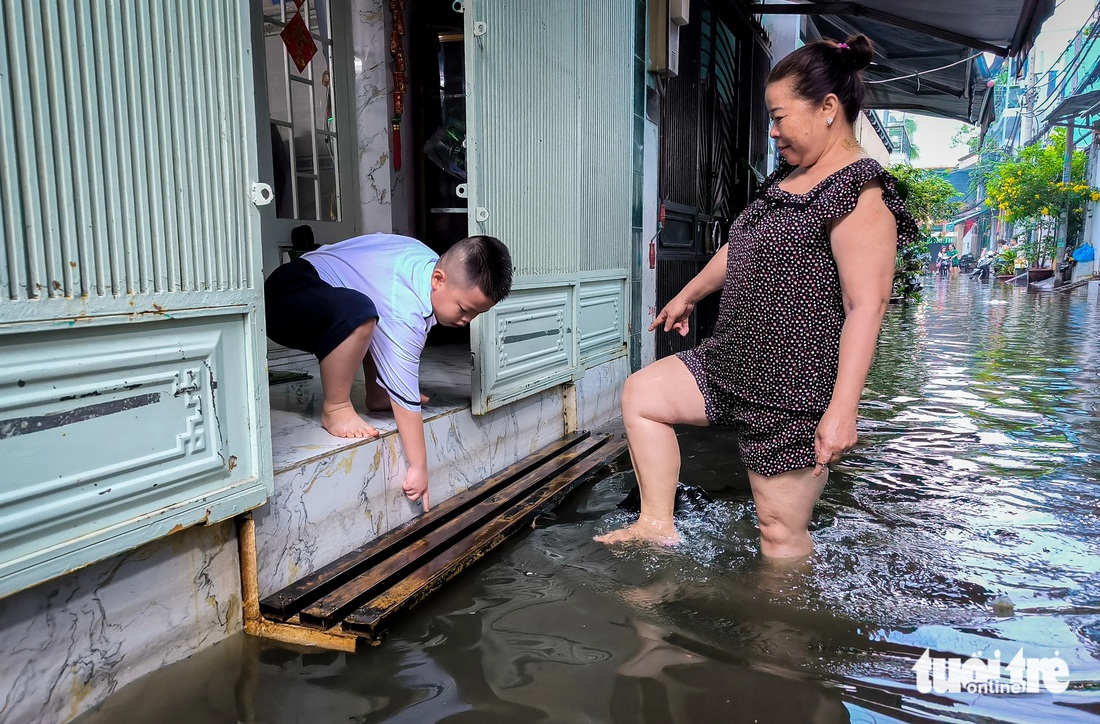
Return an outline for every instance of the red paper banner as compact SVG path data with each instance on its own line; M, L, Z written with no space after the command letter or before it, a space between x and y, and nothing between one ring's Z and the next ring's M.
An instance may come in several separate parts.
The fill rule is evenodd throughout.
M292 59L299 73L303 72L317 51L315 43L307 25L298 11L293 18L289 21L280 34L288 53Z

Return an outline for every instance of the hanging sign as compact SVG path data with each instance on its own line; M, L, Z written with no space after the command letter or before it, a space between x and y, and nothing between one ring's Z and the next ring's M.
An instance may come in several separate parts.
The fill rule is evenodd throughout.
M294 17L289 21L280 34L284 44L299 73L303 72L317 52L316 45L308 27L302 17L300 12L295 12Z

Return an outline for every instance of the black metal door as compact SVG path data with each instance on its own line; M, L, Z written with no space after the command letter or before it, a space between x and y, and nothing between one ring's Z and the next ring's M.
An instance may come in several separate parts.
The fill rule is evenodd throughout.
M756 41L760 34L747 18L729 11L717 16L712 3L693 2L691 22L680 30L680 73L667 81L662 102L660 179L663 219L657 249L657 310L667 304L706 264L724 241L733 218L743 209L756 186L766 147L766 113L763 108L763 79L768 59ZM718 294L700 302L693 313L689 336L657 333L656 356L660 358L694 346L710 334L716 321Z

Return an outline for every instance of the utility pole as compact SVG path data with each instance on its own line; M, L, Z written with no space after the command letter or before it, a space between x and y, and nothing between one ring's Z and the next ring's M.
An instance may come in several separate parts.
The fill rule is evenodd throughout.
M1062 286L1062 281L1059 272L1059 268L1065 257L1065 251L1067 240L1070 208L1068 200L1062 211L1057 236L1057 247L1053 264L1054 276L1054 287ZM1075 118L1070 116L1067 127L1062 180L1064 184L1069 184L1071 173L1072 159L1074 147L1075 123Z
M1037 82L1037 74L1032 73L1030 84L1025 86L1023 97L1023 122L1022 133L1020 137L1014 140L1015 142L1014 148L1023 148L1031 139L1033 133L1034 119L1034 99L1037 92L1036 88Z

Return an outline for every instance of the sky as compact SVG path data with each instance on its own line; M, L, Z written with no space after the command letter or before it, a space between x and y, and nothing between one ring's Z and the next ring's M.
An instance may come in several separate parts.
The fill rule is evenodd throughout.
M1060 0L1054 14L1044 24L1035 44L1037 68L1042 71L1048 70L1066 46L1090 16L1096 5L1096 0ZM913 140L920 152L913 164L920 167L954 166L960 157L966 153L965 147L951 147L950 140L959 129L971 126L956 121L914 114L913 118L917 121L915 134Z

